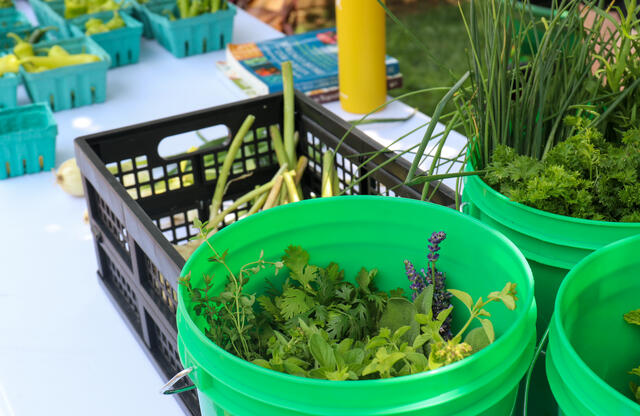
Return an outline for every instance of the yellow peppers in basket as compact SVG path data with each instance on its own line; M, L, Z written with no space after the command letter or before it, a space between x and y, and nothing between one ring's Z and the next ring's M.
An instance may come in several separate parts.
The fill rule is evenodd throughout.
M53 45L48 51L47 56L34 56L32 47L30 56L23 54L19 56L19 61L23 66L27 72L40 72L66 66L83 64L97 62L101 60L98 56L91 54L84 53L76 54L71 54L62 47L58 45ZM17 56L16 48L23 45L20 43L13 49Z
M102 33L121 28L126 26L124 21L116 10L112 19L105 23L101 20L97 18L91 18L85 22L86 35L91 35L99 33Z
M10 54L0 57L0 77L6 73L15 73L19 71L19 67L20 63L19 59L13 54Z
M90 63L101 61L98 56L90 54L72 54L74 55L62 56L35 56L27 57L21 60L21 63L26 64L30 64L36 67L34 70L29 70L25 65L25 69L30 72L40 72L44 70L54 69L66 66Z
M65 18L69 19L87 14L90 14L105 11L111 11L120 9L123 3L122 0L119 4L113 0L65 0Z

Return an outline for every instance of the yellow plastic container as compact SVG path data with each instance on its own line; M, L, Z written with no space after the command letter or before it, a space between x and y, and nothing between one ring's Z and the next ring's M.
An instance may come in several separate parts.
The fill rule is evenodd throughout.
M338 46L338 57L340 100L342 108L348 112L360 114L367 113L386 102L386 74L385 57L386 53L385 38L385 11L376 0L336 0L336 11Z

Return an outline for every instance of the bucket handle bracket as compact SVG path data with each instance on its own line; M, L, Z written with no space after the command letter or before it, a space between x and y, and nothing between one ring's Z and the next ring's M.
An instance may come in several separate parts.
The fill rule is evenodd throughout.
M194 369L193 367L189 367L179 372L175 375L164 385L160 388L160 393L166 395L176 394L192 390L196 388L196 386L192 384L185 387L179 388L174 388L175 384L182 379L190 374Z

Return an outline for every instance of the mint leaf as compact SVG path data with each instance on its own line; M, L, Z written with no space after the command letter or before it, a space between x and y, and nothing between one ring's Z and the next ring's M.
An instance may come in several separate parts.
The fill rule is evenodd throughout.
M404 335L404 339L411 343L418 334L419 330L419 325L414 318L417 312L415 304L403 297L395 297L388 300L388 302L379 322L379 328L387 328L393 333L401 327L408 325L411 329Z
M483 329L489 341L489 343L493 343L495 339L495 334L492 322L490 321L491 320L478 318L478 319L481 323Z
M479 351L487 346L491 343L489 340L485 331L482 327L478 327L473 329L469 331L464 340L464 342L468 343L472 348L474 353Z
M471 297L468 293L459 290L453 289L448 289L448 293L449 292L455 297L463 303L469 310L470 312L473 308L473 301Z
M434 289L434 285L431 284L426 287L416 298L414 301L418 313L423 314L427 314L432 311L433 297Z
M309 339L308 345L311 353L314 359L316 360L320 367L331 369L334 369L336 365L336 361L335 359L334 352L321 335L317 334L312 334Z

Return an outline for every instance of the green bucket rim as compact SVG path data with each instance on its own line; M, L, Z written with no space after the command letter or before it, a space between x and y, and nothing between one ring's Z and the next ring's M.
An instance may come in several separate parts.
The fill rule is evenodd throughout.
M178 306L177 313L183 316L190 331L208 348L212 348L239 365L246 366L251 366L254 371L273 376L279 379L295 383L322 384L329 384L334 386L361 386L385 384L402 383L408 380L429 377L433 377L453 371L463 364L482 359L492 346L505 344L509 335L514 332L527 320L531 305L535 306L533 274L527 260L515 244L502 234L478 220L472 218L450 208L427 202L405 198L370 195L351 195L326 198L318 198L301 201L271 208L266 211L262 211L229 225L210 237L207 241L222 233L231 233L240 221L245 224L254 221L259 221L261 217L277 210L287 210L297 206L303 206L309 204L328 203L332 200L356 199L369 200L394 200L398 203L413 204L427 204L434 209L460 216L465 221L470 221L493 235L509 247L515 256L519 258L521 270L525 272L525 280L529 282L526 301L521 298L523 307L517 309L517 316L506 332L490 345L482 350L460 361L442 367L438 369L410 375L382 379L337 381L317 379L297 376L273 370L262 367L245 360L223 349L207 337L197 326L186 309L183 299L185 295L183 285L178 284ZM182 269L181 276L195 262L199 252L208 248L201 244L187 261Z
M554 335L556 335L561 348L572 353L574 363L590 380L610 394L613 394L618 400L623 398L635 404L634 401L616 389L611 386L593 371L582 359L569 340L560 316L560 309L565 293L571 285L573 281L580 278L580 272L591 265L591 263L598 260L600 256L605 255L622 247L640 240L640 235L634 235L609 244L587 256L572 268L566 276L560 286L557 295L552 318L551 319L551 326L554 327Z

